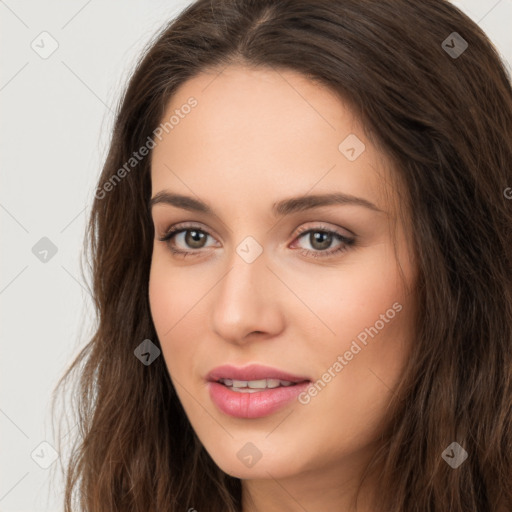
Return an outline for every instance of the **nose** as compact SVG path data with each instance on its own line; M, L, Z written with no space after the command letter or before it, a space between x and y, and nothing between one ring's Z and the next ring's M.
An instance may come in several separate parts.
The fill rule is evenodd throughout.
M230 267L217 286L217 292L213 299L213 329L217 336L232 344L245 344L256 338L261 339L267 339L278 335L284 328L284 314L280 297L284 296L281 282L267 266L267 260L262 253L253 263L247 263L235 253L230 262Z

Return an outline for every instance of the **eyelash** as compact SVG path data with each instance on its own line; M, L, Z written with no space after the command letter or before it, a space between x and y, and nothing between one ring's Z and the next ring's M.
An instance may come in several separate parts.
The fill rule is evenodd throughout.
M317 250L297 249L300 253L317 258L326 258L341 254L355 244L355 238L349 238L335 231L324 226L318 226L313 228L304 228L300 229L296 237L297 239L307 234L319 232L333 235L337 239L342 243L339 247L333 250L327 250L323 251ZM180 250L173 247L171 243L172 239L179 233L190 231L198 231L210 236L208 232L196 225L178 225L169 229L159 240L166 243L169 249L174 254L184 257L198 255L200 249L189 251Z

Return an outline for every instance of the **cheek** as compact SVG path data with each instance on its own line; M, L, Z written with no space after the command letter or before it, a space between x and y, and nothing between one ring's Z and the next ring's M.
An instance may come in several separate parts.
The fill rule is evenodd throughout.
M194 313L210 287L207 271L197 266L181 267L177 266L173 269L173 264L166 249L160 245L155 245L153 252L153 257L150 270L149 283L149 300L152 317L157 331L164 334L162 341L173 336L175 326L189 322L189 316Z
M378 337L396 338L405 321L411 314L409 302L394 253L392 244L382 243L352 254L336 268L328 269L328 271L305 273L301 276L295 276L297 291L303 301L316 315L302 315L300 322L316 322L320 345L327 349L332 346L336 351L342 349L361 333L361 337L364 341L365 329L369 329L377 323ZM410 268L402 262L406 283L410 284Z
M160 264L158 258L153 257L150 271L149 286L149 301L152 318L158 335L161 342L165 340L163 334L171 329L176 320L173 311L175 311L175 306L179 306L180 301L176 301L176 295L173 296L173 290L176 291L175 283L168 273L164 271L164 265Z
M149 301L152 319L162 348L163 355L170 373L174 375L178 371L188 367L186 359L191 357L195 349L194 340L201 339L194 331L202 324L193 317L200 312L200 299L207 291L200 288L200 281L195 279L192 286L186 272L177 269L173 272L169 270L169 265L164 256L159 257L158 253L152 262L149 283Z
M343 410L357 411L361 418L377 417L381 406L388 400L390 391L399 379L414 337L415 306L412 297L407 294L391 245L383 244L361 254L350 267L346 266L328 279L323 280L322 294L309 294L309 300L331 332L321 328L314 344L314 358L319 364L319 378L331 381L321 392L323 398L317 401L318 407L322 403L327 406L333 403L344 404ZM411 275L409 266L402 260L406 283L410 284ZM333 378L324 374L330 370L337 376Z

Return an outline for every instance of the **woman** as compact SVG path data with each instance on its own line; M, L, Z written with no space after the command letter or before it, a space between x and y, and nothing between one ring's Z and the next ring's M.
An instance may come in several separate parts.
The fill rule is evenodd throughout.
M95 335L64 377L79 370L79 417L81 432L67 469L66 510L104 511L259 511L288 510L492 512L512 509L512 348L511 245L512 203L504 192L512 185L512 93L510 80L493 46L477 25L446 1L368 0L198 0L165 28L143 54L119 107L110 150L97 188L89 228L94 294L99 320Z

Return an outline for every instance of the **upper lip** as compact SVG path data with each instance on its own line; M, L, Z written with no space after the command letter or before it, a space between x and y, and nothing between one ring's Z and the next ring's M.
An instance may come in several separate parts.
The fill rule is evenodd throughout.
M250 364L243 367L238 367L230 365L223 365L215 368L209 372L206 378L209 381L218 381L221 379L230 379L246 381L269 379L277 379L297 383L311 380L307 377L295 375L276 368L257 364Z

